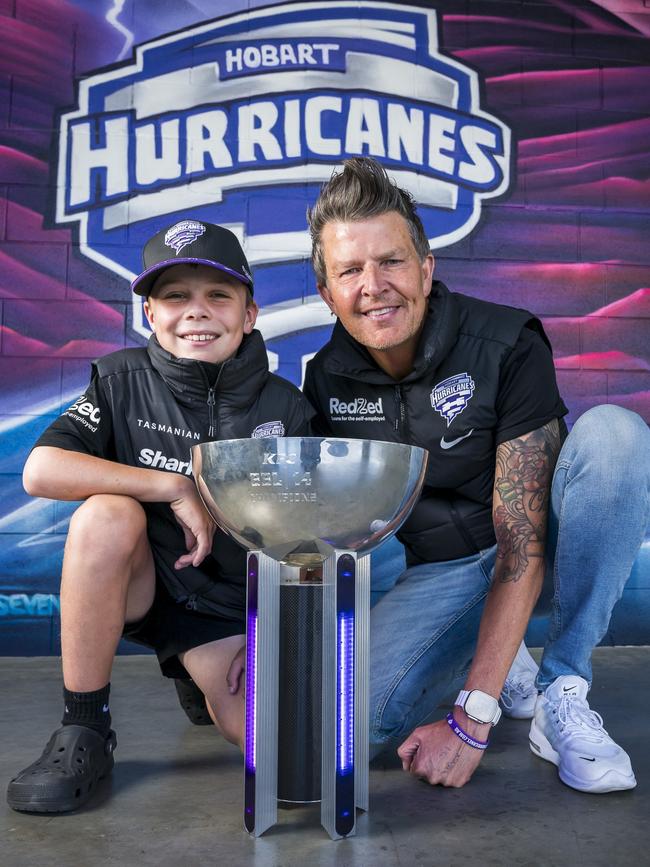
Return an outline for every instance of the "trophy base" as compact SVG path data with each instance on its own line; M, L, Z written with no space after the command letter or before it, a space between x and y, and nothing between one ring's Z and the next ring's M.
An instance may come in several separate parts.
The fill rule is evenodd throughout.
M370 584L369 557L337 550L320 565L312 564L305 574L297 567L284 565L260 551L248 554L245 774L244 820L246 829L256 837L276 823L278 806L291 809L321 802L321 823L333 839L354 834L357 808L368 810L368 639Z

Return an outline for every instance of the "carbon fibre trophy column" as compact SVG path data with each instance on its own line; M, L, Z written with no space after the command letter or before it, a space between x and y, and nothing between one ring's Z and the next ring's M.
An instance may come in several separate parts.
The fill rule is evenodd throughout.
M423 483L427 456L423 449L395 443L315 437L293 438L272 437L204 443L192 448L193 469L200 495L215 521L247 549L247 618L244 824L257 837L277 821L277 801L321 802L321 822L333 839L354 833L357 808L368 810L368 646L370 581L369 552L397 530L414 506Z

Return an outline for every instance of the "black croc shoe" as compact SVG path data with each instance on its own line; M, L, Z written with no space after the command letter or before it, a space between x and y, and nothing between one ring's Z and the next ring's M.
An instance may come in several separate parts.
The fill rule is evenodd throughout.
M214 725L213 721L209 714L203 693L191 679L175 679L175 683L176 689L181 706L189 719L195 725Z
M113 730L105 737L85 726L67 725L55 731L39 759L19 773L9 784L7 792L7 801L10 807L16 811L54 813L73 811L85 804L94 792L97 782L111 771L114 764L113 752L116 746L116 737Z

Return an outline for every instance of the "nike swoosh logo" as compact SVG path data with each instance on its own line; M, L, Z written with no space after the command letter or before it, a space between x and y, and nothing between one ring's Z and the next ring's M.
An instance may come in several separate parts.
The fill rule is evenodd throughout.
M463 440L470 436L473 432L472 428L468 433L449 442L445 440L444 435L440 441L440 445L443 450L449 449L453 447Z
M105 704L102 709L102 713L103 711L105 713L109 711L109 706L106 704Z
M586 761L595 762L595 757L590 757L580 756L580 758Z
M564 693L570 692L570 691L575 689L576 687L576 685L575 685L568 687L564 687L563 690Z

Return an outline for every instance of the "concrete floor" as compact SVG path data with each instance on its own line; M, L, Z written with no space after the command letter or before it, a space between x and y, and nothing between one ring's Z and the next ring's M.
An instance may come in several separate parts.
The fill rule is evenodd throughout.
M630 752L639 784L635 791L602 795L583 795L559 783L555 767L534 757L527 746L528 724L506 719L495 729L491 746L471 783L461 790L433 788L404 774L396 757L375 760L370 772L370 813L358 817L357 836L333 843L320 826L318 807L279 812L279 824L255 841L242 830L242 760L237 750L218 737L212 727L193 727L180 709L172 683L163 679L152 656L119 657L114 670L111 708L118 739L115 770L87 807L77 813L57 816L20 814L0 805L0 864L4 867L94 867L100 865L179 867L255 865L259 867L392 867L412 865L559 865L622 867L650 862L650 752L647 743L650 684L650 648L597 648L590 704L603 715L608 730ZM36 759L61 714L59 660L51 658L0 658L0 777L4 786L12 774Z

